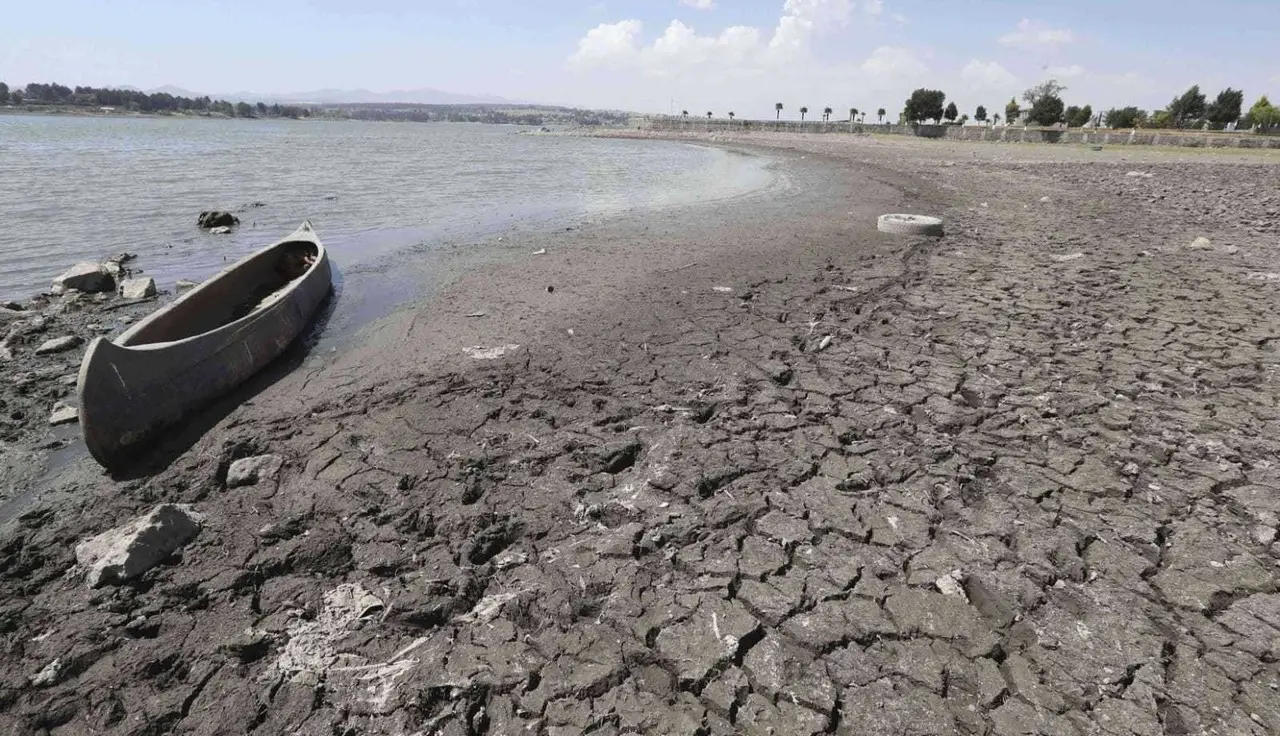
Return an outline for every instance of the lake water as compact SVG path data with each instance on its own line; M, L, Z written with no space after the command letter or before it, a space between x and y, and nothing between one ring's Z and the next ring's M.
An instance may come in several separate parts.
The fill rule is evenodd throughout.
M0 299L20 299L49 288L52 277L79 260L98 260L125 251L139 255L134 265L169 290L179 278L203 279L310 219L328 246L339 273L375 285L380 273L402 272L406 261L428 258L434 243L467 241L515 224L605 215L631 209L687 204L737 196L769 185L774 176L764 160L720 150L667 142L521 135L519 129L505 126L309 121L260 121L163 118L0 116ZM243 222L233 235L211 236L196 229L197 214L210 208L235 211ZM377 309L393 307L384 295Z

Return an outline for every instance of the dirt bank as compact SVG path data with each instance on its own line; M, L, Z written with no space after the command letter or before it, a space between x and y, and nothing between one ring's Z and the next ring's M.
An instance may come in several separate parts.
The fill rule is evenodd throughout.
M782 188L766 197L622 218L560 235L529 235L528 259L467 274L432 303L387 322L365 348L278 379L156 474L121 483L82 472L61 480L73 500L31 509L2 538L0 729L7 733L424 733L1265 734L1280 731L1277 385L1280 266L1274 235L1280 178L1274 166L1216 160L1059 162L1040 148L779 139ZM143 514L162 501L189 503L205 518L200 533L178 554L131 583L91 590L73 570L75 542ZM878 235L873 216L889 210L943 214L949 234L935 241ZM284 469L251 485L227 487L231 460L277 453Z

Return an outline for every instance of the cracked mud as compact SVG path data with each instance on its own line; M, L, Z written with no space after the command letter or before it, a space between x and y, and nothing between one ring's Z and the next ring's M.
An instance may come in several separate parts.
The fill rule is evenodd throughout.
M607 285L588 311L494 336L506 353L468 360L471 334L456 340L453 363L410 362L361 382L318 375L292 402L263 400L230 417L168 470L139 482L86 481L79 508L29 510L0 546L0 628L5 642L0 721L5 733L522 734L1266 734L1280 732L1279 364L1280 284L1254 275L1280 273L1277 167L1209 159L1102 162L1011 160L1006 148L797 140L786 142L788 166L822 173L774 202L722 205L731 236L694 248L703 231L675 215L646 234L623 228L608 243L686 243L637 284ZM129 585L91 591L72 573L74 542L159 501L192 503L207 517L205 531L179 555ZM947 218L944 239L876 236L873 213L908 206ZM230 461L269 452L285 458L278 478L226 489ZM592 282L608 248L574 266Z

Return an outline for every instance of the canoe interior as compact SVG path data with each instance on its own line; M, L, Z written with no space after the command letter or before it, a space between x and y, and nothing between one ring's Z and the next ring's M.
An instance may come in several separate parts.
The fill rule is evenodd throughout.
M134 330L122 336L119 345L134 346L177 341L211 331L242 318L253 312L270 296L279 292L290 283L304 274L316 264L307 265L307 257L315 261L320 251L314 241L290 240L255 255L222 277L213 279L197 287L183 298L180 309L169 309L158 312Z

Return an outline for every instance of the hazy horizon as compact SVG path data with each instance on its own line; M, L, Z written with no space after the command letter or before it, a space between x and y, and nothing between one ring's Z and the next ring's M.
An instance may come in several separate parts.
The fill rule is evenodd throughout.
M1263 53L1280 42L1280 2L1225 0L1209 9L1179 1L1035 3L990 0L977 5L940 5L922 0L687 0L575 2L551 0L534 9L508 0L494 0L481 8L456 0L443 0L428 10L406 0L366 0L354 8L335 0L281 0L268 5L240 0L208 0L175 6L155 0L133 0L108 7L85 0L53 0L12 9L0 31L0 80L15 86L38 82L151 89L170 86L204 94L285 97L323 90L412 91L428 89L458 97L655 113L736 111L740 117L773 118L775 101L785 103L784 118L830 106L842 117L853 107L896 115L912 88L939 88L966 113L981 103L994 112L1034 83L1053 77L1067 85L1066 104L1092 104L1095 110L1130 105L1156 110L1194 83L1211 98L1227 86L1245 90L1245 109L1262 94L1280 98L1280 59Z

